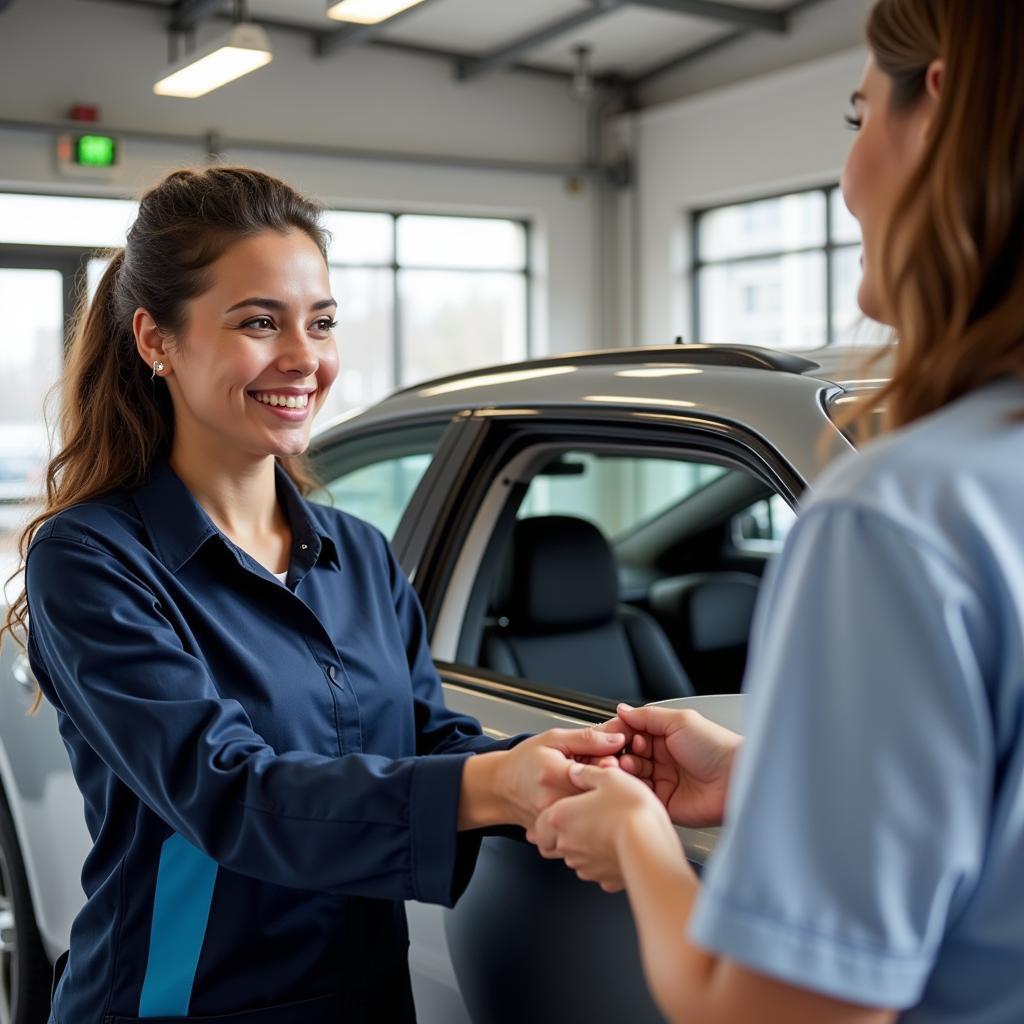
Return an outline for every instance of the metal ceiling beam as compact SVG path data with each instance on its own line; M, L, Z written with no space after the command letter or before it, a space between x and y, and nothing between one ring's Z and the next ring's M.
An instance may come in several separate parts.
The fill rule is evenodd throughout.
M472 54L408 42L378 37L368 41L371 46L450 63L454 65L474 59ZM301 36L311 40L319 31L307 24L258 16L255 20L266 29ZM571 72L519 62L511 65L510 70L569 83L573 77ZM173 11L173 5L160 0L83 0L83 2L102 3L115 6L128 6L167 13ZM599 75L595 77L595 83L614 88L621 84L616 76ZM232 19L228 13L215 14L216 20L230 23ZM0 0L0 3L10 2L14 0Z
M384 21L373 24L353 24L328 32L317 32L313 37L313 48L315 56L322 58L332 56L344 50L370 42L383 31L391 28L403 18L422 11L434 0L421 0L421 2L396 14Z
M694 62L751 35L750 31L745 29L733 29L725 32L721 35L695 47L673 56L643 72L629 81L632 87L642 86L656 78Z
M630 89L644 86L650 81L672 71L679 69L751 35L752 29L745 27L739 27L701 45L678 54L630 79L627 84ZM795 16L812 7L819 5L829 0L796 0L780 12L785 17L787 25L791 28Z
M624 5L625 0L593 0L590 7L551 22L537 30L528 33L482 56L461 62L457 65L456 74L460 80L467 81L512 65L524 54L589 23L600 18Z
M771 10L759 8L742 7L716 0L630 0L637 6L652 8L678 14L698 17L716 21L735 26L778 33L786 33L788 26L788 14L786 10Z
M223 6L223 0L179 0L174 4L172 17L168 27L172 31L180 32L192 30L200 23L218 13Z

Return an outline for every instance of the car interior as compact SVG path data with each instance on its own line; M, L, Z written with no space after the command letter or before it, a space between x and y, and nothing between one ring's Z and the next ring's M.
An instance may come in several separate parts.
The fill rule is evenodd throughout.
M462 650L476 650L475 664L495 672L611 700L647 702L710 693L740 692L755 602L768 559L777 551L793 513L765 482L740 466L588 451L557 454L511 493L505 515L500 516L478 571L477 586L487 592L482 616L466 615ZM629 512L612 523L599 521L610 489L621 492L653 482L646 499L624 499ZM465 631L475 632L474 642L465 643Z

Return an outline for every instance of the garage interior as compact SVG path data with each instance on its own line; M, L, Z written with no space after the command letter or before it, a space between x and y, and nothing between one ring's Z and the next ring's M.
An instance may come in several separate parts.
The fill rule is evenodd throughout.
M861 233L840 192L840 173L851 139L844 118L865 62L865 0L420 0L390 14L329 13L327 0L0 0L0 389L0 571L5 579L19 570L18 537L43 485L56 395L75 307L95 286L136 213L138 196L175 167L238 164L267 171L322 203L331 233L330 278L336 299L341 373L317 425L338 428L393 393L442 378L428 398L448 416L481 367L503 388L502 372L556 375L569 353L691 343L801 354L876 345L888 335L857 309ZM703 678L723 674L737 692L756 586L793 517L785 486L700 445L682 474L669 469L664 450L642 452L609 419L609 438L580 434L523 451L516 500L534 514L588 517L614 538L704 487L703 519L674 519L676 532L638 531L624 550L637 560L612 603L636 603L665 627L706 599L707 579L740 610L719 641L668 638L691 678L679 692L645 686L642 671L633 698L643 700L704 693ZM598 544L553 522L550 536L478 544L483 571L461 598L477 629L470 642L455 626L434 642L443 662L487 668L509 678L531 674L516 660L529 644L504 630L513 600L502 588L500 559L519 549ZM470 962L481 953L432 906L410 913L413 944L422 954L413 980L421 1024L465 1024L499 1019L472 1014L438 932ZM22 889L35 903L36 988L44 988L80 897L79 879L55 868L62 843L81 861L89 840L77 823L71 832L53 824ZM160 83L243 27L265 64L195 98L159 94ZM0 1022L46 1024L41 995L11 1002L17 979L14 880L0 888ZM390 479L362 478L349 510L414 544L401 508L372 489L399 486ZM395 447L416 487L442 435L427 423ZM24 659L7 643L0 656L3 685L17 696L0 711L9 724L27 706ZM485 916L489 888L501 886L493 859L482 866L467 901ZM10 788L18 751L14 727L0 728L0 763ZM29 798L4 827L9 848L37 808ZM351 443L353 473L380 457ZM522 944L558 955L523 923ZM70 774L53 783L68 800L78 796ZM495 982L511 1007L516 983L504 975ZM621 373L639 375L646 364L626 354ZM591 1007L583 1020L624 1020ZM571 892L564 912L589 913ZM643 991L635 963L625 988ZM46 895L37 890L36 874L52 879ZM441 629L453 612L438 598ZM527 881L515 900L537 898ZM616 927L631 928L622 902ZM798 362L772 367L799 376ZM649 1005L634 1019L657 1020Z

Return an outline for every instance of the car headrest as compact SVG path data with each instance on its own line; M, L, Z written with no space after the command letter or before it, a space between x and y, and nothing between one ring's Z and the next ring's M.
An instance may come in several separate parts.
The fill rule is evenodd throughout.
M650 607L662 621L672 620L677 628L687 628L689 645L693 650L705 652L737 647L747 644L760 581L756 575L736 572L692 574L660 580L652 585L649 595Z
M540 516L521 519L516 523L496 597L495 612L509 619L511 628L517 632L537 632L586 628L608 622L615 615L619 595L616 563L610 546L598 527L583 519L566 516Z

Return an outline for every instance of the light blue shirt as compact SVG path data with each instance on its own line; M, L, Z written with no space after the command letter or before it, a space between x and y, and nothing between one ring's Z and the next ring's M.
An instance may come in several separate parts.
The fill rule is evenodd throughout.
M747 675L746 738L730 793L723 840L709 865L689 933L695 942L766 975L856 1003L903 1010L902 1022L1018 1024L1024 1020L1024 424L1007 420L1024 409L1024 383L1003 381L985 388L843 460L826 473L769 573L755 620Z

